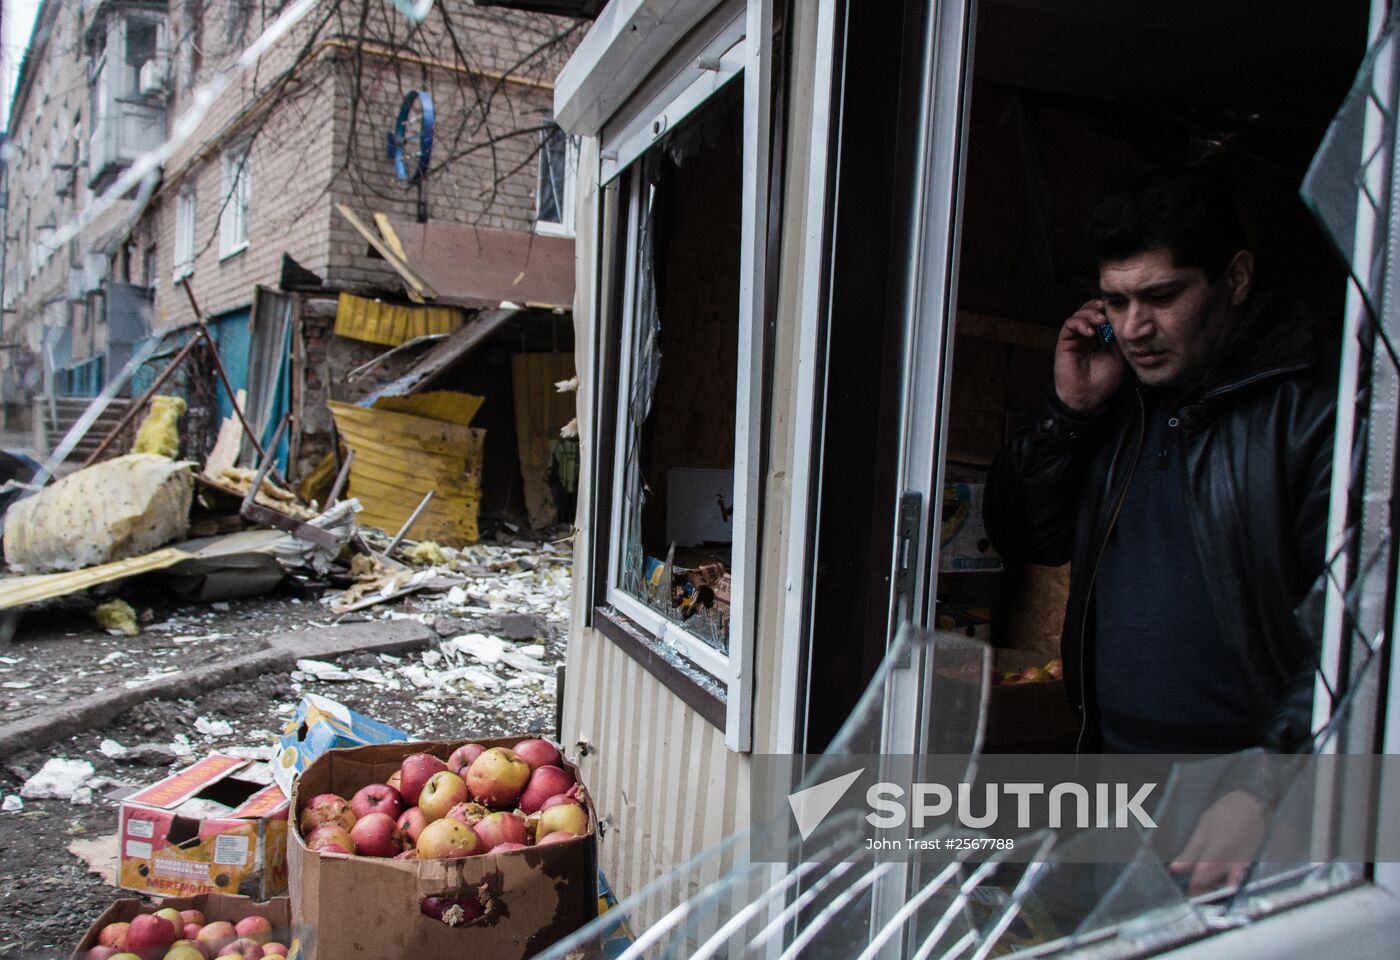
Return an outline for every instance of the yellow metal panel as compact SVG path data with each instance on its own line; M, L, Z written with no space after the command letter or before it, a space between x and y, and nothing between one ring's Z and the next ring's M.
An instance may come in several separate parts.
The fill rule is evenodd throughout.
M452 423L386 410L333 402L329 404L343 442L356 453L349 480L349 494L359 499L363 507L360 521L395 533L431 489L437 493L410 533L413 540L430 540L458 547L476 541L481 489L481 469L485 431Z
M167 547L145 555L94 566L79 570L52 574L12 577L0 579L0 609L9 609L77 593L98 585L141 574L165 569L194 556L179 549Z
M374 409L403 413L468 427L485 401L483 397L452 391L431 391L404 396L385 396L374 402Z
M385 303L342 293L339 298L334 334L344 337L389 346L397 346L419 336L450 333L462 326L465 321L464 311L454 307L415 307Z

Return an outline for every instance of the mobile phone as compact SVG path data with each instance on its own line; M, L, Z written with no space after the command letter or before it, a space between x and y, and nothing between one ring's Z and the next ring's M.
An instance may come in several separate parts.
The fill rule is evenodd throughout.
M1106 350L1111 344L1114 337L1114 330L1110 322L1105 322L1099 325L1098 332L1103 346Z

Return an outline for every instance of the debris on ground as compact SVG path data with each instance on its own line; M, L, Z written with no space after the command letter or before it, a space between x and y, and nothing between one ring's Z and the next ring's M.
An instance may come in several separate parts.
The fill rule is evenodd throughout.
M77 792L83 789L85 784L95 776L95 769L89 761L55 757L49 759L38 773L26 780L20 790L20 796L27 799L50 799L72 800Z
M448 565L451 561L449 556L440 545L432 541L421 541L408 551L408 558L413 564L428 566Z
M135 637L140 632L135 611L129 603L119 598L97 605L94 611L94 619L102 627L112 633Z

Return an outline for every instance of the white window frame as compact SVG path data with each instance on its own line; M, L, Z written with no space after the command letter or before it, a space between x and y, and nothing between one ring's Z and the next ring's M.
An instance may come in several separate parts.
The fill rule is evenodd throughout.
M561 128L554 126L541 133L540 161L537 165L540 174L536 192L535 231L542 235L569 237L575 236L575 210L577 191L577 177L579 157L578 138L564 134ZM548 140L558 132L566 137L562 195L559 199L559 221L548 220L540 218L540 205L544 192L544 182L543 169L546 157L545 146Z
M715 25L715 35L700 58L682 64L661 91L601 138L599 182L604 184L621 173L673 127L731 81L743 83L744 96L740 266L739 351L736 358L735 439L729 652L719 651L622 588L624 541L621 533L625 492L624 458L628 431L626 398L631 380L630 347L637 328L636 301L637 230L641 188L621 200L629 206L618 399L613 426L617 438L610 508L612 536L607 566L606 601L663 645L716 679L725 691L725 741L729 750L752 750L753 654L758 586L755 575L761 531L759 527L763 376L763 305L766 280L768 144L773 0L751 0L746 4L733 3L732 17ZM765 42L749 43L747 37L761 38Z
M222 180L219 231L220 260L236 255L248 247L248 225L251 197L250 185L252 168L249 146L245 145L225 152L222 157Z
M188 184L181 189L177 195L176 204L173 278L175 282L194 273L196 256L195 249L197 226L197 188L192 184Z

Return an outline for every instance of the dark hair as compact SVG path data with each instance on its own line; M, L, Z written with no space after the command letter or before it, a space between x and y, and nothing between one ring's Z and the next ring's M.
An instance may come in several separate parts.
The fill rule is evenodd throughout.
M1232 196L1221 183L1198 171L1187 169L1167 169L1150 172L1104 198L1085 225L1085 235L1096 263L1124 259L1156 249L1169 248L1178 267L1200 267L1213 279L1221 275L1236 252L1248 246Z

